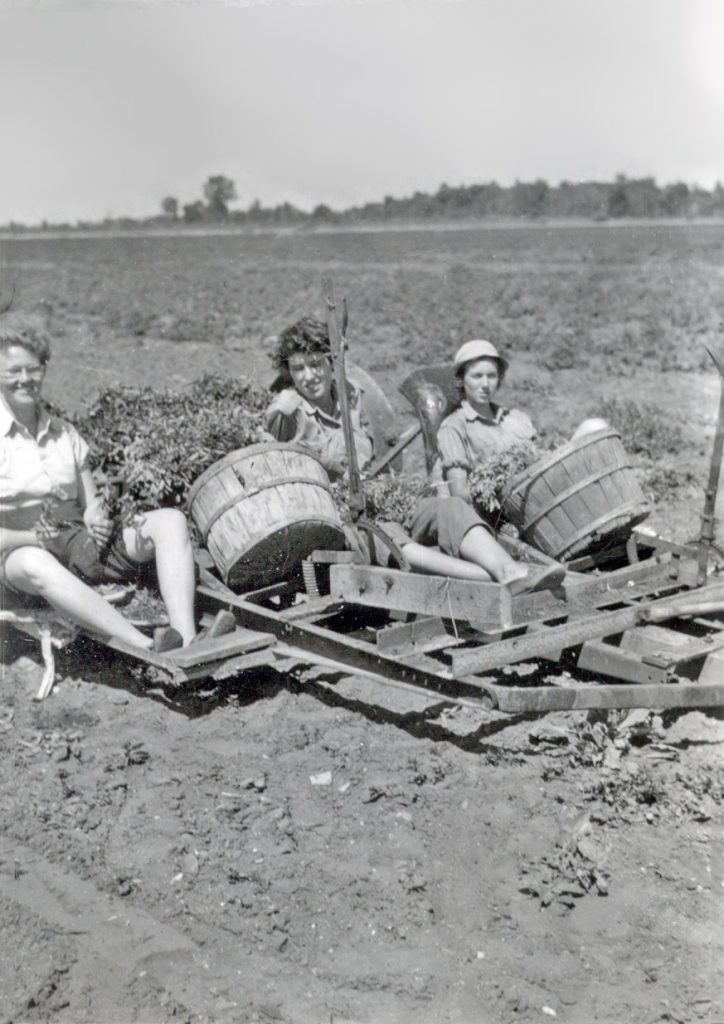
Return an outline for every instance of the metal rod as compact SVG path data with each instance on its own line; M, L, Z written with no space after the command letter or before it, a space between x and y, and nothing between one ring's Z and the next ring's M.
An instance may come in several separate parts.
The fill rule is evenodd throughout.
M720 398L716 430L713 444L700 533L698 555L698 569L697 584L702 585L706 580L710 550L715 539L716 524L715 510L724 443L724 363L721 358L707 347L707 350L719 373L720 383Z
M322 295L327 311L327 323L341 419L347 456L349 485L349 506L352 519L356 521L365 509L365 502L353 431L345 366L346 337L339 331L332 283L330 278L322 278ZM344 326L346 331L347 315L345 302L343 317Z

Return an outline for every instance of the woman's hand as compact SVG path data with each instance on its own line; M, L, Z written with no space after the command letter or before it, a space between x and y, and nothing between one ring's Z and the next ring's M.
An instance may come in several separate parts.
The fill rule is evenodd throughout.
M60 527L57 521L53 518L52 514L49 510L44 508L34 526L32 532L34 535L37 546L43 547L58 538L60 531Z
M98 545L102 548L110 541L113 530L113 522L107 515L105 510L102 505L92 505L85 509L83 516L84 522L88 530Z

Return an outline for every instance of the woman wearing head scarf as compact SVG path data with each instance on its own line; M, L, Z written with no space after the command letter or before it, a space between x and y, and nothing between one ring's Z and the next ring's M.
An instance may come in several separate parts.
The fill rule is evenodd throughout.
M115 638L134 646L163 652L189 643L197 637L194 613L195 574L193 553L184 515L176 509L150 510L124 529L116 529L98 496L88 461L88 447L73 426L47 411L41 398L51 348L41 328L29 317L10 316L0 319L0 589L5 590L5 602L15 592L22 601L27 595L41 598L82 628L103 638ZM134 579L143 563L154 561L160 590L171 624L156 631L153 638L144 635L90 585ZM213 636L230 631L236 625L228 616L213 623Z

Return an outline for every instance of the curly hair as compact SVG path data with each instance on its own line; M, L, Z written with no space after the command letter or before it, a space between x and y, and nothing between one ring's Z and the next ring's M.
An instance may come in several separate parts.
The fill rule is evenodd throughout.
M11 347L16 346L24 349L36 357L40 365L45 366L49 361L51 352L50 343L41 320L33 315L14 313L9 313L0 316L0 351L5 352Z
M293 386L293 382L288 369L288 363L291 356L298 353L308 354L317 352L329 355L331 351L331 347L328 329L325 323L313 317L303 317L288 327L279 335L276 350L272 356L272 364L279 372L275 389Z

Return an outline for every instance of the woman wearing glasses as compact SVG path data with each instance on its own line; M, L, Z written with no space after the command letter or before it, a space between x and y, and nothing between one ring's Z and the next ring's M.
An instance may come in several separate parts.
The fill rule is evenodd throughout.
M196 636L194 609L195 577L193 553L184 516L179 510L164 509L147 512L129 527L115 529L99 498L88 462L88 447L73 426L45 410L41 395L50 353L49 343L33 318L9 316L0 318L0 589L25 595L42 598L62 614L93 634L161 652L190 643ZM88 584L128 580L136 576L142 564L154 560L160 590L171 624L156 631L152 639L141 632ZM214 636L234 628L233 620L214 623Z
M328 328L323 322L305 316L280 334L274 364L280 374L271 388L280 392L267 409L266 428L277 441L296 443L307 447L320 458L331 479L339 479L346 470L346 449L331 360ZM552 586L562 579L565 570L558 566L532 571L511 557L468 503L459 497L431 497L420 499L407 532L400 524L389 522L381 523L415 570L458 578L497 581L509 585L514 593ZM348 383L352 425L359 466L362 471L373 459L372 429L364 405L364 392ZM365 553L365 541L350 527L347 532L350 545Z

